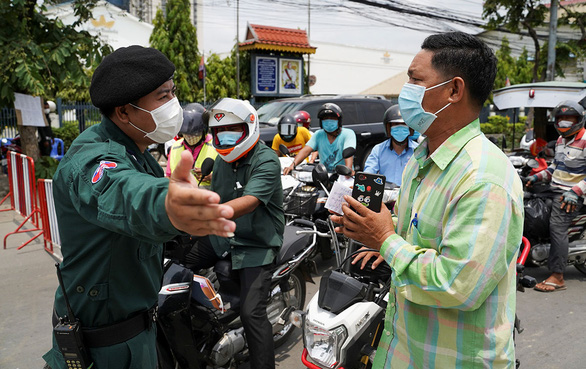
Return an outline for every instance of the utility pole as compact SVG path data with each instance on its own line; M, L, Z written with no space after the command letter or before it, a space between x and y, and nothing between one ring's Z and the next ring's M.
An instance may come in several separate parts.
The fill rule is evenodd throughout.
M240 67L240 63L239 44L239 0L237 0L237 25L236 40L237 46L236 44L237 51L236 55L237 59L236 66L237 72L236 70L237 78L237 98L240 99L240 70L239 72Z
M310 43L310 29L311 21L310 14L311 14L310 10L311 4L311 0L308 0L308 29L307 36L309 45ZM307 55L308 57L308 62L307 73L308 79L307 77L308 89L307 88L309 94L310 92L310 87L309 82L311 74L310 73L310 55L312 55L308 53Z
M556 45L557 41L557 18L558 0L552 0L550 4L550 19L549 36L548 47L547 70L547 75L546 79L549 81L553 81L555 76Z

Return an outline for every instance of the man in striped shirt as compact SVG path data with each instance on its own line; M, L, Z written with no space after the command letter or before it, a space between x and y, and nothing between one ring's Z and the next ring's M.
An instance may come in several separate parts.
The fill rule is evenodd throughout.
M562 195L554 198L550 217L550 236L551 244L548 261L548 268L552 274L545 280L535 286L536 291L549 292L566 289L563 274L567 261L569 248L568 229L572 220L579 212L583 204L583 196L586 192L586 141L584 125L585 121L585 110L579 103L571 101L563 101L553 110L552 114L555 118L555 127L560 135L556 143L555 155L554 160L548 168L528 178L527 187L538 181L551 182L551 186L554 191L558 192Z
M523 194L521 180L504 154L481 133L478 115L492 88L496 72L496 57L484 43L473 36L459 32L428 36L408 69L409 81L402 90L398 101L406 124L428 137L415 151L404 171L399 198L395 206L398 222L394 226L390 213L384 206L380 213L375 213L350 197L344 198L355 211L345 204L343 217L334 216L344 234L380 251L381 257L392 267L392 287L389 294L384 330L373 364L374 368L515 368L513 335L516 301L516 258L522 235L523 219Z

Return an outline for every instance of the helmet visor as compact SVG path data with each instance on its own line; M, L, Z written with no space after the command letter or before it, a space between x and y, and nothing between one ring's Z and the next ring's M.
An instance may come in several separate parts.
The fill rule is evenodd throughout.
M282 136L294 136L296 133L296 124L281 124L279 127L279 134Z

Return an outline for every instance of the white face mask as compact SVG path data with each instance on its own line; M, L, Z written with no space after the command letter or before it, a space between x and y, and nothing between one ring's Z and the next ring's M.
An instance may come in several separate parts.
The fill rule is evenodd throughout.
M157 143L163 143L170 140L178 134L183 122L183 114L182 109L178 101L177 97L175 97L163 105L151 111L146 110L133 104L129 104L136 108L145 112L150 113L156 126L152 132L146 132L133 124L129 121L132 126L141 132L145 134L145 137L149 138Z

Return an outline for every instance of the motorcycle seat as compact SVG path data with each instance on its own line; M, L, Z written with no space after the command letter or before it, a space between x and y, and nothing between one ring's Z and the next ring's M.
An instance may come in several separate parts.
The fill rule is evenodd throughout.
M285 261L289 260L296 254L303 250L309 243L309 238L313 236L309 234L298 234L295 232L302 230L306 230L306 228L299 227L297 226L289 225L285 227L283 238L283 244L276 259L276 264L281 265Z

